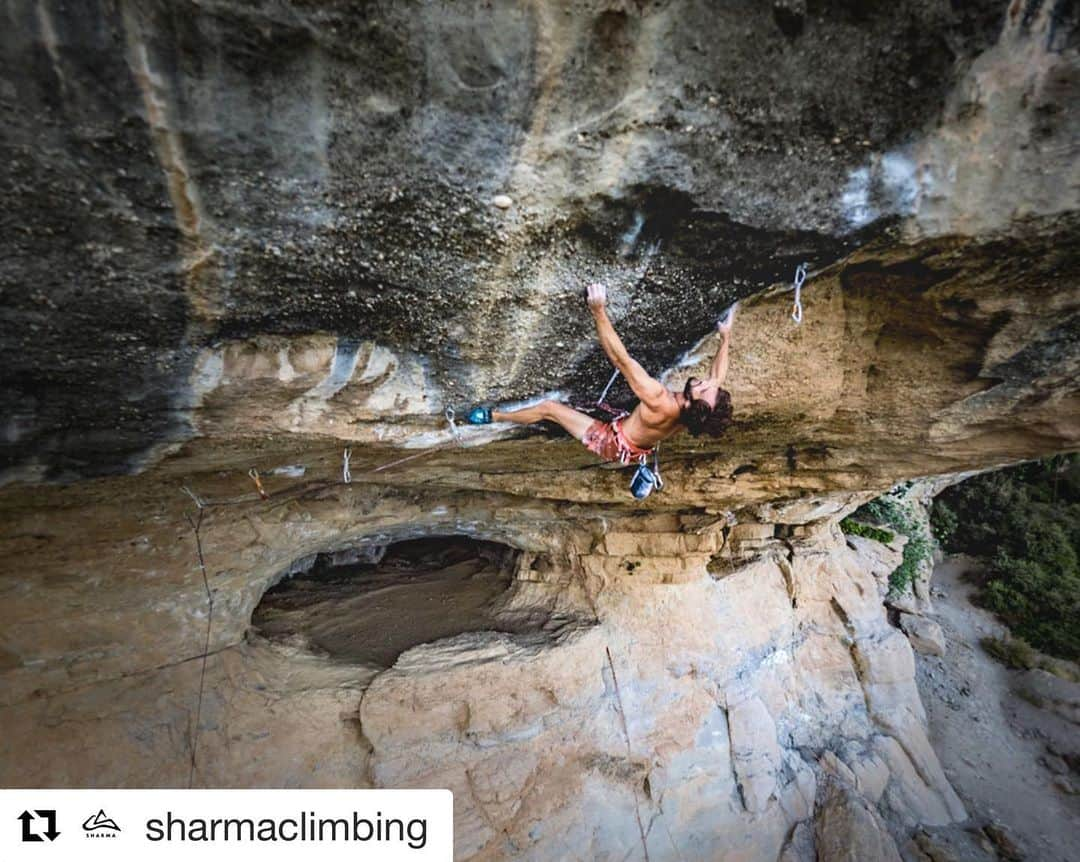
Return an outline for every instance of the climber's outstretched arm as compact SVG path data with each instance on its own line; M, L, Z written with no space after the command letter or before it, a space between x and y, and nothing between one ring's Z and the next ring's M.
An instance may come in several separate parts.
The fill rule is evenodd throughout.
M720 346L713 360L710 371L710 378L719 384L723 384L727 374L729 362L729 347L736 306L732 306L725 315L717 322L717 330L721 340Z
M669 391L657 380L651 377L638 362L631 357L613 327L606 311L606 287L601 284L591 284L588 289L588 304L595 321L600 342L606 354L615 367L620 371L635 394L646 406L658 408L672 397Z

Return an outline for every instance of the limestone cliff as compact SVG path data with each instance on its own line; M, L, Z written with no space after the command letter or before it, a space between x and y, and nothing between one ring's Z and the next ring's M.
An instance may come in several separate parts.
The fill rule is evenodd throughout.
M838 518L899 481L956 474L1080 447L1079 13L1072 2L741 2L260 3L109 0L72 6L41 0L7 5L0 37L3 334L4 464L0 494L0 783L5 785L446 786L453 789L459 858L892 859L914 829L967 817L928 742L909 641L881 602L897 551L840 535ZM714 317L741 298L729 380L737 421L721 440L678 437L661 449L666 488L640 504L627 493L627 473L601 466L573 440L540 429L464 428L446 418L477 400L594 399L610 374L583 307L582 284L601 277L610 283L612 316L632 352L673 386L711 358ZM347 589L335 566L406 565L402 543L435 535L499 544L427 578L404 568L378 570L378 588L416 634L397 656L360 649L391 620ZM368 624L350 658L326 645L333 607L348 607ZM809 262L802 325L792 322L789 281L798 263ZM432 600L471 620L449 635L421 606ZM307 577L324 599L267 593Z

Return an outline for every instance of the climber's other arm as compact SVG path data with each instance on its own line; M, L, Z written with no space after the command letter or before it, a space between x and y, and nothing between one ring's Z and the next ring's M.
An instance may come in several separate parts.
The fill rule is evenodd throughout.
M717 331L720 337L720 346L713 360L710 371L710 378L718 384L723 384L728 370L729 360L729 347L736 306L732 306L725 315L717 322Z

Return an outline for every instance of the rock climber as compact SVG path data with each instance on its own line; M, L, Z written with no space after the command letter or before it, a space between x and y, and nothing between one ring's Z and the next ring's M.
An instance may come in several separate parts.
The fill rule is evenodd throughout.
M600 342L609 359L622 374L639 401L633 410L605 423L562 403L546 400L530 407L508 412L477 406L468 414L468 422L479 425L506 421L524 425L548 419L560 425L603 460L628 464L651 454L657 444L684 429L696 436L704 435L719 436L731 421L732 411L730 395L722 386L728 370L730 338L736 306L732 306L716 324L721 342L706 379L691 377L681 392L670 390L651 376L631 357L614 329L606 310L606 287L596 282L588 287L588 305L594 317Z

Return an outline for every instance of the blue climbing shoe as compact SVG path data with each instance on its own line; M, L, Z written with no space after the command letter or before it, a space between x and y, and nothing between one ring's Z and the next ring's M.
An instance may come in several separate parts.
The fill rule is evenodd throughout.
M468 423L472 425L483 425L490 424L492 420L491 412L490 408L479 406L475 406L469 413L467 417Z

